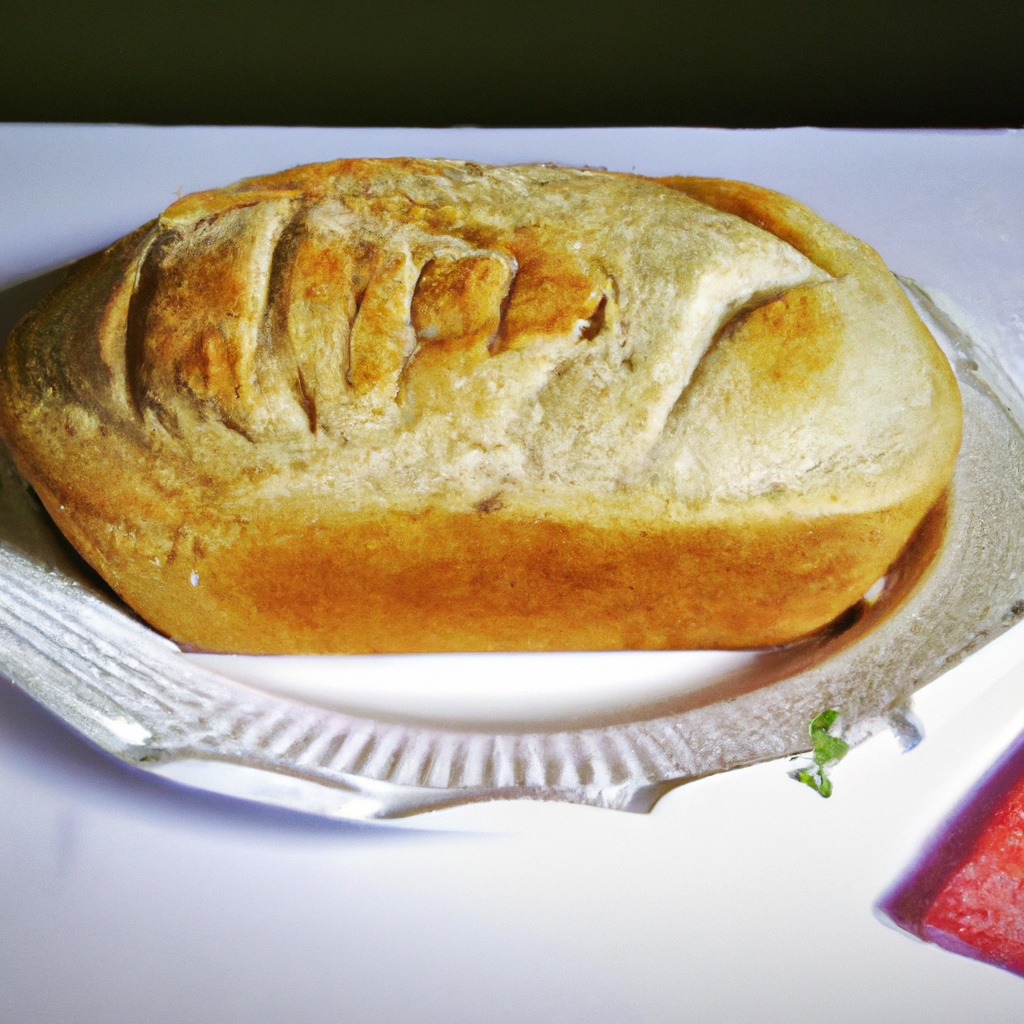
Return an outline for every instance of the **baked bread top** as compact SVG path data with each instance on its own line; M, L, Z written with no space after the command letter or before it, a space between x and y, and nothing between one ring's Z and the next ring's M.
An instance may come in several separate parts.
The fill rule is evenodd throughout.
M453 160L348 160L308 166L184 197L153 222L76 267L63 286L18 326L3 352L0 427L19 465L64 530L122 594L143 562L174 563L187 532L192 550L256 541L247 524L304 517L343 530L345 516L490 515L502 524L546 520L619 530L720 528L739 536L752 525L861 516L891 524L879 548L889 562L949 482L960 435L960 401L949 366L876 253L792 200L753 186L709 179L663 179L551 166L485 167ZM742 634L720 645L745 646L758 638Z

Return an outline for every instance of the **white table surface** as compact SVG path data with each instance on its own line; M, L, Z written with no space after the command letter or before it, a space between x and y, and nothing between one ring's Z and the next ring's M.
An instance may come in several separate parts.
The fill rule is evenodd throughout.
M886 734L870 739L834 770L835 794L828 802L788 779L783 761L695 782L667 794L648 816L550 804L491 804L437 812L396 825L362 825L317 819L187 789L127 768L73 735L0 677L0 1022L114 1022L502 1022L859 1021L1014 1022L1024 1019L1024 979L916 942L876 921L872 906L948 808L1024 725L1024 634L1019 626L923 691L916 701L928 738L908 755ZM151 217L183 192L306 161L348 155L446 155L495 162L539 160L744 178L790 193L876 247L894 270L948 294L979 329L1024 348L1024 134L664 130L478 131L213 129L0 125L0 290L106 244Z

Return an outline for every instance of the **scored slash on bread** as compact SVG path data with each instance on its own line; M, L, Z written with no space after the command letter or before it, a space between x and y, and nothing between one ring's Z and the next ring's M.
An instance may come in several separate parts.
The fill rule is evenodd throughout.
M155 221L75 267L62 287L19 325L4 350L0 427L16 461L66 535L118 593L154 627L192 648L249 653L756 647L797 640L837 618L882 575L948 485L960 438L960 400L949 365L876 253L791 199L742 183L694 178L661 179L549 166L487 167L459 162L397 159L312 165L182 198Z

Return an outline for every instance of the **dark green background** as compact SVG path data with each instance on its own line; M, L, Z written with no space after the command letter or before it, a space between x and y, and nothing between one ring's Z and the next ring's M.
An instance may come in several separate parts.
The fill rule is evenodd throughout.
M0 15L0 119L189 123L364 125L693 125L1024 126L1024 0L1011 3L805 0L694 2L687 0L556 0L513 3L308 0L270 4L227 0L54 2L17 0Z

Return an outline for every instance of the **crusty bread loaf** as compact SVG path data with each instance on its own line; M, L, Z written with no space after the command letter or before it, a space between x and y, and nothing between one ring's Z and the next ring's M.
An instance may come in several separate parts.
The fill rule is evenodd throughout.
M949 483L960 436L960 401L950 367L876 253L790 199L747 184L694 178L663 179L545 166L485 167L457 161L349 160L305 167L186 197L111 248L76 265L62 287L17 327L3 353L0 428L19 466L66 535L127 603L156 628L191 648L249 653L751 647L790 642L834 620L882 576Z

